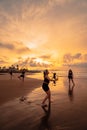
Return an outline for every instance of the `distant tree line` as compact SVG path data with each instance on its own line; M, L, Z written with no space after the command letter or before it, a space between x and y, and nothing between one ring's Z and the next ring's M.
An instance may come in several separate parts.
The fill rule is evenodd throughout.
M14 73L18 73L22 72L23 68L25 70L25 72L36 73L38 73L42 71L40 70L30 70L22 67L22 68L19 68L19 65L12 65L8 67L5 66L1 67L0 68L0 73L9 73L11 71Z
M15 65L10 65L12 66L6 67L7 66L0 67L0 73L8 73L12 70L13 73L19 73L24 69L25 69L26 72L30 71L29 70L24 68L23 68L19 69L19 65L13 66Z

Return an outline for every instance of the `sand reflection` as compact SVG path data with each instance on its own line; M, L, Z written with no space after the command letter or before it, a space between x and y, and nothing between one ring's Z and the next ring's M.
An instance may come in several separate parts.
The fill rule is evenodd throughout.
M73 93L74 89L74 85L70 86L72 85L69 85L68 94L69 98L71 102L74 100L74 95Z
M44 114L41 118L41 122L38 130L51 130L51 123L50 125L49 119L51 112L51 104L49 104L48 107L42 107L42 108L44 112Z

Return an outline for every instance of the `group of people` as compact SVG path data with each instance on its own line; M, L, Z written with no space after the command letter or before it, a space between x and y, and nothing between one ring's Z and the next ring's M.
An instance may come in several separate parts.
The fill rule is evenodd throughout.
M46 69L43 74L44 80L43 79L42 89L45 91L46 95L42 102L42 107L46 106L45 101L46 103L47 98L48 100L49 105L51 102L51 94L49 86L50 81L53 81L54 85L56 85L56 81L58 80L58 75L57 77L56 73L53 73L53 77L51 79L49 76L49 71ZM68 73L69 85L69 89L70 87L71 81L74 87L75 85L73 78L73 73L71 69L69 69ZM17 77L21 80L24 81L25 75L25 70L24 68L21 72L21 74ZM11 76L11 80L12 79L13 73L11 69L9 72Z
M56 79L56 73L54 73L52 80L49 76L49 71L46 69L43 74L44 74L44 78L42 86L42 88L46 93L46 95L42 102L42 107L45 107L47 105L45 103L48 98L49 105L51 102L51 94L49 86L50 81L53 81L55 83L57 79L58 81L58 76ZM75 85L73 78L73 73L71 69L69 69L68 73L69 85L69 87L72 81L73 85L74 87Z

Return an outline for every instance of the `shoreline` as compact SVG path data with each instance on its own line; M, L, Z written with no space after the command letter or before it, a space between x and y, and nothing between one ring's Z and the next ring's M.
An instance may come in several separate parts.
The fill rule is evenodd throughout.
M38 79L31 78L29 77L30 78L25 78L25 81L23 82L15 77L14 79L14 76L12 80L7 76L9 75L5 75L1 76L0 74L0 105L2 105L7 102L16 98L18 98L22 96L25 96L31 92L36 88L40 87L42 84L42 80Z

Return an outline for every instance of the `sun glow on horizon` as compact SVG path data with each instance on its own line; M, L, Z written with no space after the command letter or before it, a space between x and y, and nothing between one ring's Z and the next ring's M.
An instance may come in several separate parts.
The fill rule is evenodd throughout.
M39 0L37 1L33 0L29 0L25 2L25 0L18 1L16 0L9 1L5 0L1 1L0 2L0 66L16 64L24 65L26 62L26 65L32 68L38 68L47 66L55 68L60 67L64 65L69 65L87 66L87 36L86 38L87 30L87 2L84 0L80 1L70 0L58 0L46 1L48 0ZM8 8L10 4L11 8Z
M44 60L40 58L36 58L35 60L37 63L50 65L51 63L51 62Z

